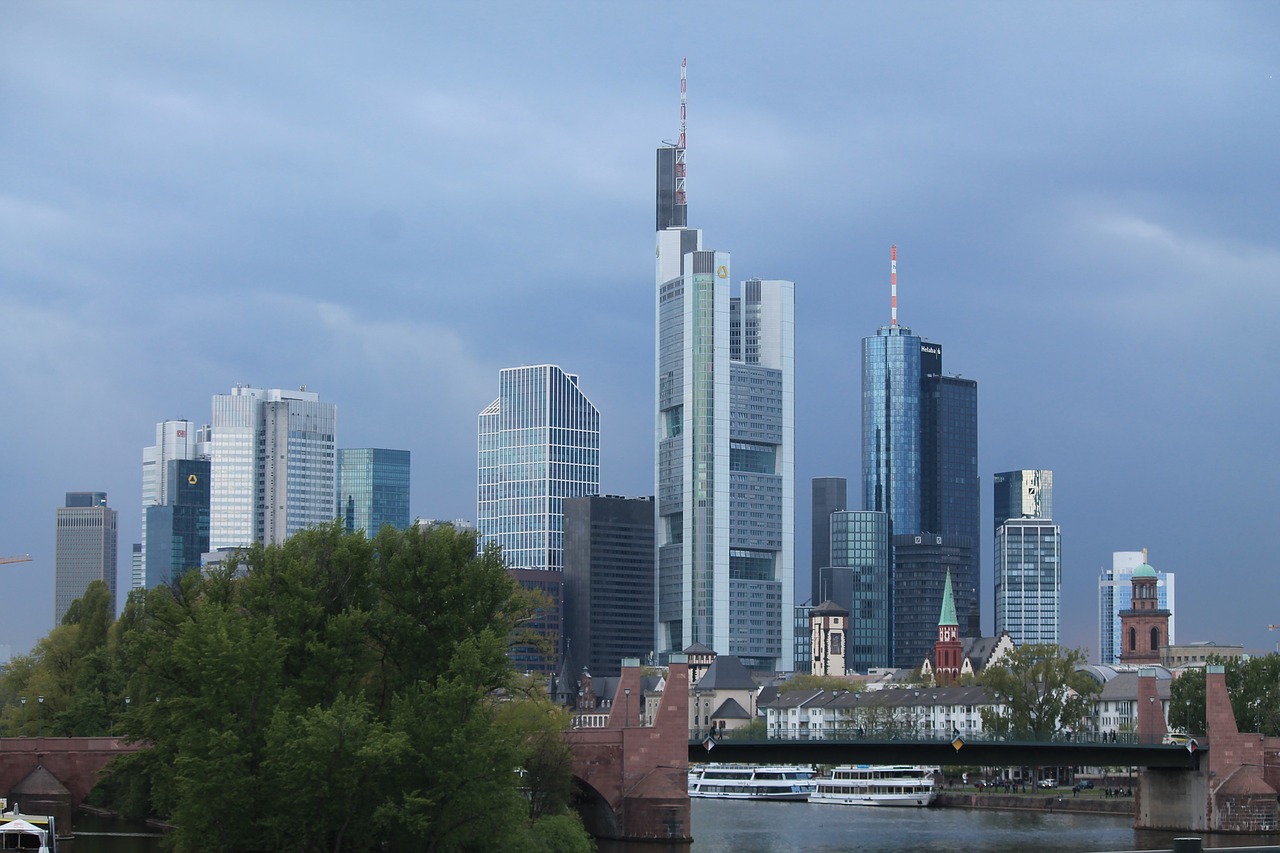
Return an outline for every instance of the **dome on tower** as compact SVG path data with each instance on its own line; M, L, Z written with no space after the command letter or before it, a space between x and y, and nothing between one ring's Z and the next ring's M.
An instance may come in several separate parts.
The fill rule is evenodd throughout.
M1133 570L1132 574L1132 578L1158 578L1156 570L1151 566L1144 562Z

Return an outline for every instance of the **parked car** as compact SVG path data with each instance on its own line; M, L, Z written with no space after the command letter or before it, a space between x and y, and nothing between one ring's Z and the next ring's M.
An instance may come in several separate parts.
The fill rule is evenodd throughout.
M1039 788L1052 789L1058 787L1056 779L1041 779L1038 784Z
M1079 779L1073 787L1073 791L1077 792L1094 788L1094 784L1092 780L1086 779Z

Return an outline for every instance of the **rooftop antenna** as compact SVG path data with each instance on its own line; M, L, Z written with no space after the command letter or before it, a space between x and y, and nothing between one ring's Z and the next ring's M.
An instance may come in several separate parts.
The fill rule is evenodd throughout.
M898 325L897 314L897 274L896 263L897 261L896 244L891 246L891 326L895 327Z
M675 161L675 205L680 206L686 205L686 163L685 159L686 143L686 123L687 81L686 74L687 58L682 58L680 81L680 133L676 144Z

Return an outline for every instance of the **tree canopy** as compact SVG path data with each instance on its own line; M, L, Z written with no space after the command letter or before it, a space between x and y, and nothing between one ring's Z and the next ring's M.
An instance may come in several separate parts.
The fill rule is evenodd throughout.
M1210 658L1209 663L1222 665L1238 731L1259 733L1268 736L1280 736L1280 654L1273 654L1258 657L1222 659ZM1188 669L1172 682L1169 708L1169 723L1171 728L1199 735L1206 734L1206 687L1204 669Z
M588 849L590 841L567 808L570 791L568 754L559 736L566 719L541 690L517 676L505 653L536 605L509 577L495 548L477 552L475 535L446 526L403 532L387 527L372 540L334 526L302 532L278 547L253 547L241 553L239 566L184 574L175 585L132 594L116 624L100 619L98 599L88 593L55 631L4 679L6 696L41 685L52 702L46 721L61 734L97 733L103 723L150 747L119 760L97 795L127 814L165 816L178 827L171 841L178 851L431 851Z
M1019 646L979 674L978 679L991 693L1000 697L998 709L982 709L983 729L996 733L1005 733L1022 738L1049 739L1057 732L1083 729L1089 717L1091 701L1101 691L1101 685L1089 675L1075 669L1086 660L1083 652L1050 644Z

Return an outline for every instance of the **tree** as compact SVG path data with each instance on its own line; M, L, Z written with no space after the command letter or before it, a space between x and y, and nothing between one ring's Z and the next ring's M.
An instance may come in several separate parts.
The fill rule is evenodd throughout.
M981 710L984 729L1017 737L1044 740L1063 730L1077 730L1085 726L1089 718L1092 698L1100 692L1101 686L1091 676L1075 669L1086 660L1081 650L1065 650L1055 645L1032 645L1019 646L997 664L986 668L979 674L979 681L1003 708Z
M848 692L860 692L865 690L865 683L858 681L851 681L840 677L798 673L788 678L781 688L787 691L806 690L820 690Z
M1223 659L1211 656L1209 663L1223 666L1226 683L1238 729L1242 732L1254 732L1268 736L1280 736L1280 655L1274 653L1259 657ZM1194 734L1205 734L1206 692L1204 669L1193 669L1183 673L1172 683L1169 716L1170 727Z

